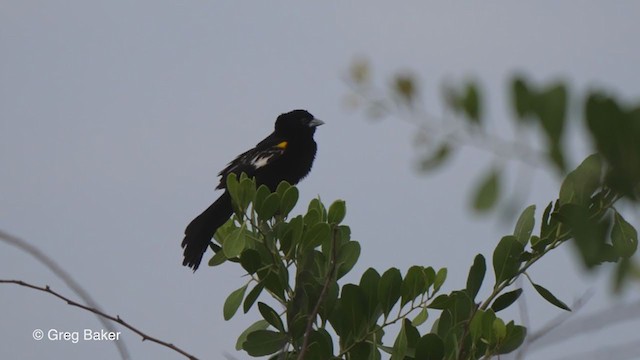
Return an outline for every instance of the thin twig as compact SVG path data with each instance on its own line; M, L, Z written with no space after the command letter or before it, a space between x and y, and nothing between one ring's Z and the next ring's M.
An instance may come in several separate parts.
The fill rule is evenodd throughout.
M160 340L145 333L123 320L119 315L113 316L105 313L99 309L84 305L70 299L53 290L48 286L42 287L19 280L10 280L0 279L0 284L14 284L51 294L67 303L68 305L80 308L93 313L102 318L110 320L119 324L142 337L142 341L150 341L166 347L175 351L183 355L191 360L197 360L199 359L170 343Z
M0 240L18 248L32 256L37 260L44 265L56 276L60 279L79 297L90 307L100 311L101 308L97 303L81 285L73 279L71 275L67 272L51 258L41 251L38 248L24 240L4 232L0 229ZM114 342L114 346L116 346L123 360L130 359L130 355L124 342ZM111 332L115 332L115 328L107 321L98 315L98 319L107 331Z
M313 324L326 295L327 291L332 280L333 280L336 267L336 256L337 250L336 237L337 228L334 228L332 238L332 247L329 271L326 276L325 281L317 302L312 312L309 316L305 332L303 337L303 341L297 360L303 360L308 348L310 335L313 329Z
M572 317L576 315L577 312L583 308L592 295L592 291L588 291L571 304L572 314L564 313L556 317L550 321L539 330L530 334L526 339L525 343L518 349L518 353L516 359L524 359L528 349L531 345L542 337L547 335L561 326ZM536 348L540 348L539 344Z

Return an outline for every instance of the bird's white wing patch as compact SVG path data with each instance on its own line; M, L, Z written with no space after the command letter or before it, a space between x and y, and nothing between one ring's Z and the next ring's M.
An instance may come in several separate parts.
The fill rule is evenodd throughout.
M251 163L256 169L264 166L268 164L270 159L274 155L270 155L260 154L253 159L252 159Z
M256 154L250 161L252 166L257 169L263 167L271 162L273 158L282 154L284 149L277 148L273 148L266 151L262 151Z

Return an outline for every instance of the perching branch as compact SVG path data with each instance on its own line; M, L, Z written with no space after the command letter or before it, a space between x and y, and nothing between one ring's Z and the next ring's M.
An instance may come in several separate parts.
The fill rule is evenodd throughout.
M14 284L51 294L52 295L66 302L68 305L80 308L93 313L102 318L110 320L119 324L142 337L142 341L150 341L171 349L181 354L191 360L199 360L196 357L179 348L172 344L148 335L125 321L119 315L113 316L105 313L99 309L81 304L68 298L53 290L48 286L42 287L19 280L8 280L0 279L0 284Z
M334 277L336 266L337 251L336 234L337 229L334 227L332 236L331 247L332 245L331 252L330 267L325 279L325 281L317 302L312 312L309 316L305 332L303 337L303 341L297 360L303 360L309 345L309 339L313 328L313 324L326 295L328 289Z

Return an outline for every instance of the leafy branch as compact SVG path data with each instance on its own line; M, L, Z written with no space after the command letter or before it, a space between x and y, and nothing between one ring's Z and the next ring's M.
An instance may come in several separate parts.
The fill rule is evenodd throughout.
M394 267L380 274L372 267L366 270L357 284L339 284L339 279L351 270L357 260L360 250L359 243L350 240L350 229L342 224L346 211L344 201L336 201L327 210L317 198L310 202L306 214L289 217L298 197L296 188L282 182L273 194L264 187L255 188L255 182L243 175L237 180L233 174L227 179L236 211L236 217L215 234L223 250L227 247L234 256L223 259L240 264L257 284L244 299L246 285L232 293L225 303L225 319L230 319L243 301L246 314L264 289L285 308L278 313L263 302L257 302L262 318L239 337L237 347L252 356L272 355L279 359L341 359L379 357L381 352L391 353L391 359L422 358L461 360L486 358L515 351L524 341L527 328L501 319L495 314L512 305L522 293L522 289L504 292L523 274L543 298L560 309L569 310L568 306L530 278L527 271L543 257L567 241L580 242L586 234L598 233L601 237L585 239L596 243L596 250L586 253L585 261L595 264L605 261L618 261L635 253L632 228L612 206L622 197L600 181L604 167L599 157L594 155L588 158L566 177L556 201L548 205L543 214L539 233L534 236L535 206L526 207L517 221L513 235L504 236L494 250L492 261L495 283L486 299L475 302L488 268L483 255L477 255L470 270L466 288L440 294L448 270L414 265L403 275ZM383 342L385 330L394 325L401 329L391 347ZM430 331L422 335L418 328L427 321L429 312L440 312ZM339 341L336 355L330 330ZM585 226L596 226L598 231L584 230ZM294 281L289 280L289 272L295 273ZM419 310L412 322L407 318ZM228 241L235 241L230 249ZM614 245L608 245L609 237Z

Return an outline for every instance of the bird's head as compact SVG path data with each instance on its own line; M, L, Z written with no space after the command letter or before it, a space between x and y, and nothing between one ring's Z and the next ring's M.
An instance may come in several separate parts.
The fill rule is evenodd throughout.
M306 110L294 110L290 112L282 114L277 118L275 125L275 131L284 135L289 138L295 138L307 136L312 136L315 132L316 127L324 124L324 122L316 118Z

